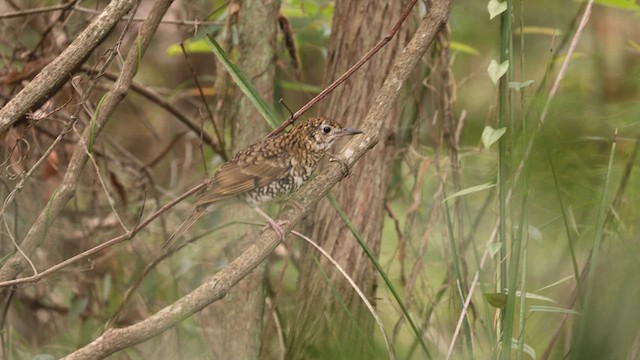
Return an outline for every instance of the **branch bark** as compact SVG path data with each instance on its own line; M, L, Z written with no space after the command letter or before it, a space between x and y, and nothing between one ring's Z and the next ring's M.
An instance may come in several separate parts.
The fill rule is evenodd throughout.
M0 110L0 134L3 133L30 110L39 106L56 93L95 48L111 31L124 15L130 11L139 0L112 0L103 11L57 58L50 63L23 89Z
M262 262L281 242L273 230L267 230L247 250L226 267L192 292L139 323L123 328L107 330L104 334L82 348L69 355L64 359L90 359L103 358L118 351L142 342L163 332L212 303L224 297L227 292ZM351 166L379 141L379 133L397 98L403 85L440 29L447 21L451 0L435 1L410 42L396 60L364 121L362 128L365 134L352 138L339 155L347 166ZM331 164L320 174L293 197L300 207L286 207L279 218L289 222L281 227L287 233L307 215L312 207L343 177L343 169L341 165Z

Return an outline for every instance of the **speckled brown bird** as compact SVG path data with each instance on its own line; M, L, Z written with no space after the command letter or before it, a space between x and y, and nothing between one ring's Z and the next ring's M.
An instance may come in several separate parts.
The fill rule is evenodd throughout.
M206 188L202 191L195 205L195 210L170 237L164 245L164 249L170 248L177 239L207 212L207 208L213 203L236 197L241 198L267 220L278 234L285 236L278 225L257 206L270 200L290 193L300 188L311 176L319 161L333 144L337 138L348 135L361 134L359 130L351 128L344 128L334 120L315 116L306 122L295 126L288 132L264 139L240 151L214 174Z

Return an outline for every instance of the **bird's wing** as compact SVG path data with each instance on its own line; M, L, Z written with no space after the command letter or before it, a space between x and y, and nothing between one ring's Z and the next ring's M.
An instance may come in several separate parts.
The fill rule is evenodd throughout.
M282 177L287 174L291 165L291 153L269 144L264 144L258 143L240 152L232 159L221 167L215 174L212 179L211 184L205 191L202 197L197 201L196 205L200 206L235 196L258 187L264 186Z

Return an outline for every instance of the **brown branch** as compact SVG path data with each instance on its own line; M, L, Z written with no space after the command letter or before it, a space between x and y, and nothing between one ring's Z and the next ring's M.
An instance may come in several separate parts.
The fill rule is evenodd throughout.
M46 7L35 8L17 11L0 14L0 19L5 19L30 15L41 13L67 9L73 5L77 0L72 0L65 3L58 5Z
M417 2L417 0L415 0L408 4L401 17L388 34L381 40L357 62L342 75L326 88L323 90L278 127L269 133L266 138L274 136L284 130L288 126L292 124L303 114L350 77L357 70L374 56L380 49L390 41L397 32L410 13L412 9Z
M146 50L157 29L159 23L172 1L168 0L158 0L150 12L148 19L142 26L128 53L122 68L121 75L114 85L114 89L105 96L93 122L92 126L87 126L82 135L82 141L87 144L96 138L117 107L124 98L140 64L138 62ZM47 229L62 211L68 202L75 194L84 167L89 157L82 146L76 146L69 162L67 170L61 183L52 196L47 205L43 208L19 246L26 254L30 254L47 238ZM13 254L0 266L0 281L11 280L24 269L25 263L24 259L17 254ZM115 3L121 4L120 0L113 0L109 6ZM17 120L17 113L13 113ZM100 32L104 30L95 29ZM46 67L42 72L46 72Z
M107 5L102 13L53 61L49 64L27 85L0 110L0 134L4 133L11 126L29 111L43 103L56 93L59 88L66 82L69 77L95 48L110 32L122 17L132 9L139 0L113 0Z
M167 20L165 19L160 22L161 25L173 25L188 26L192 26L199 27L197 26L218 25L224 25L219 21L211 21L189 20ZM74 6L73 10L81 13L92 14L97 14L98 11L89 8L78 6ZM144 17L136 17L132 18L128 16L121 18L120 21L125 21L130 20L133 22L142 22L147 19ZM226 4L221 5L212 12L214 12L222 7L226 6ZM205 20L209 15L204 17Z
M138 323L124 328L110 329L90 343L69 355L64 359L90 359L103 358L118 351L142 342L165 331L190 316L223 297L236 284L267 258L280 242L280 238L273 230L268 229L244 252L226 267L190 293L144 320ZM403 86L440 29L447 21L451 0L435 1L411 41L397 58L362 126L364 134L351 140L341 153L341 157L346 165L351 166L377 143L379 131L390 112ZM286 207L279 219L286 221L283 230L287 233L308 214L311 208L344 176L341 165L336 164L328 166L293 198L301 207Z

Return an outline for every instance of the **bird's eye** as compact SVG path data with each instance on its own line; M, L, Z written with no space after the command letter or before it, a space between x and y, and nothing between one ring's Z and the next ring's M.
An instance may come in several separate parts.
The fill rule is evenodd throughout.
M324 126L322 129L325 134L327 134L331 132L331 127L329 126Z

